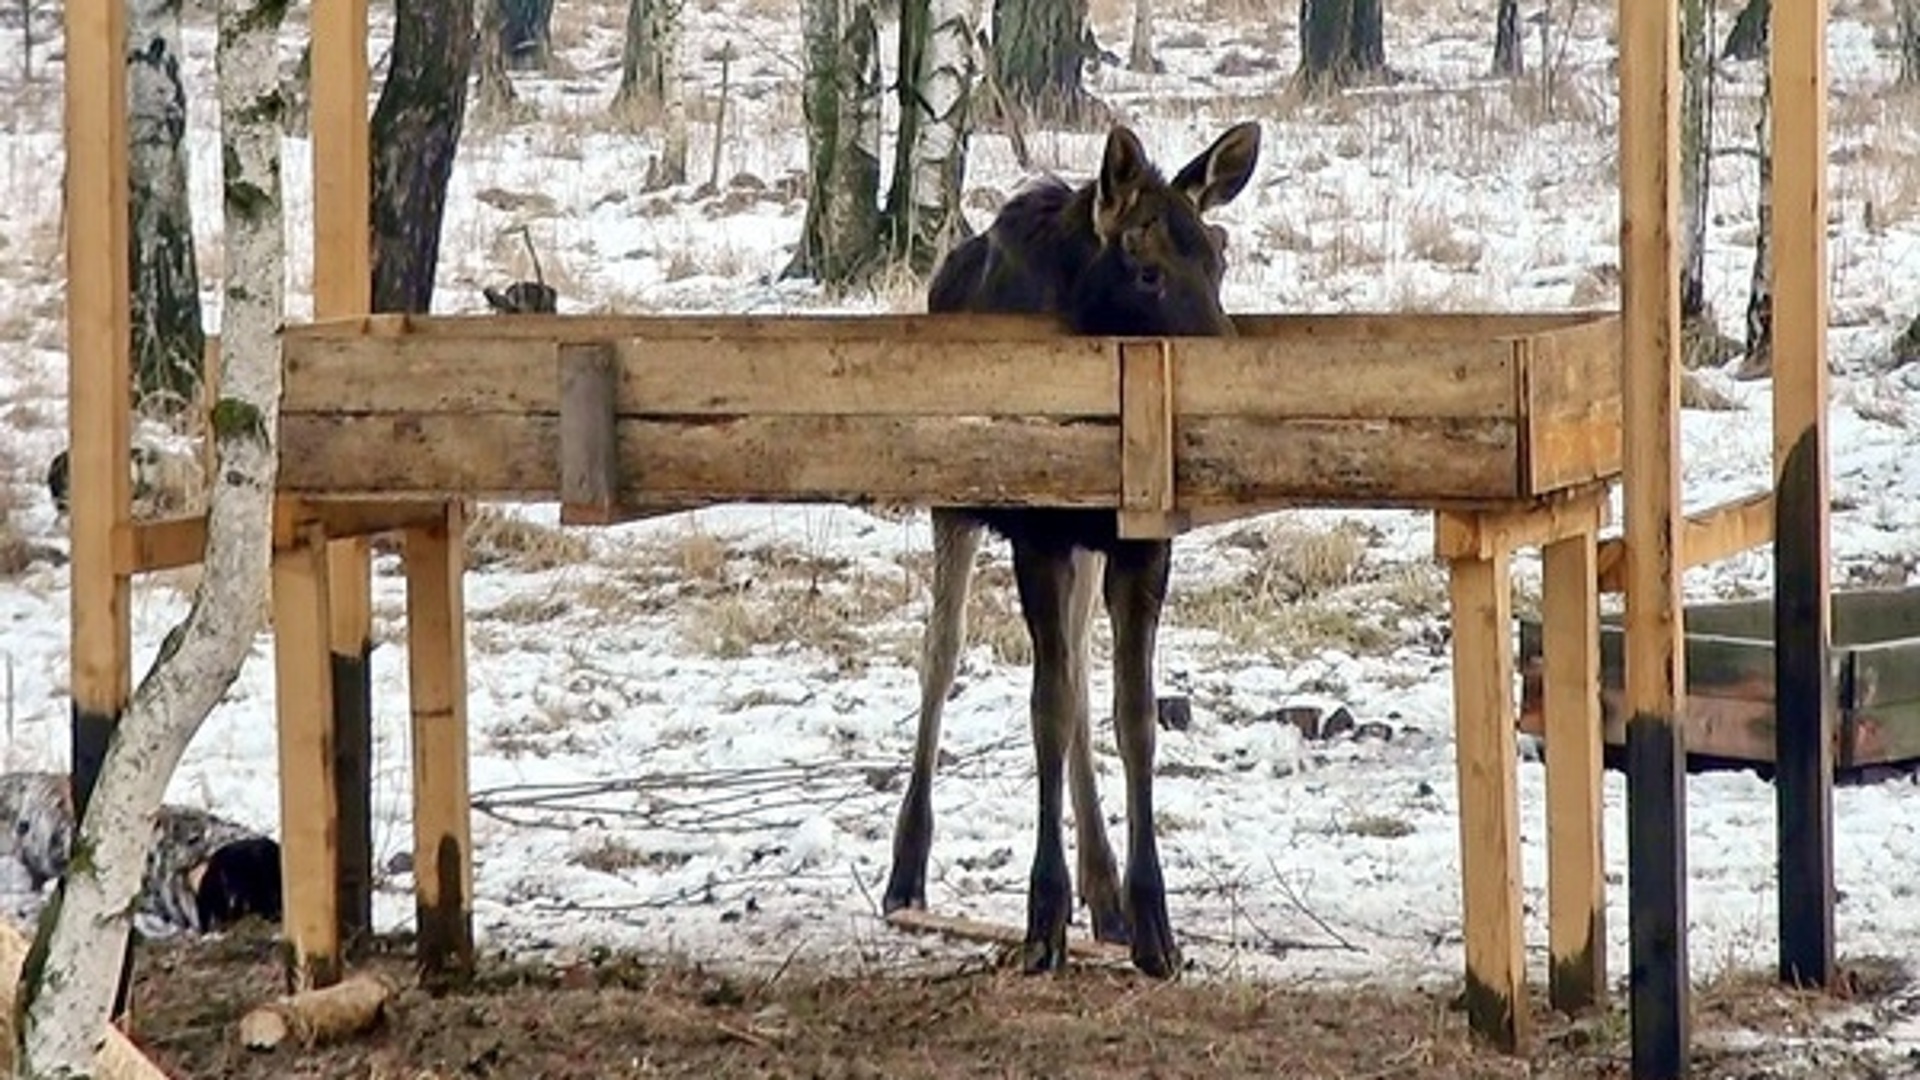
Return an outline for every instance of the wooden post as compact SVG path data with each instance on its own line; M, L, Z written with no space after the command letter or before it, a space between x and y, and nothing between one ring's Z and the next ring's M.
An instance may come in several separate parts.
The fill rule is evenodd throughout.
M560 519L563 524L607 524L619 519L618 507L620 482L617 437L616 394L618 379L618 357L614 349L604 344L561 345L558 354L561 418Z
M311 125L314 196L314 316L321 319L367 314L371 299L370 155L368 121L367 0L316 0L312 17ZM342 930L350 938L370 929L372 876L371 801L371 580L369 543L364 537L336 541L329 550L330 678L332 682L336 795L340 857L337 882Z
M1826 25L1828 4L1822 0L1773 5L1771 58L1773 214L1773 273L1775 520L1776 791L1778 820L1780 977L1792 983L1828 984L1834 967L1834 905L1832 803L1834 697L1830 659L1829 483L1825 427L1828 398L1827 350Z
M66 7L67 71L65 91L67 308L69 369L70 457L72 769L76 813L84 813L109 739L130 695L130 578L114 567L112 536L130 520L130 294L124 5L113 0L77 0Z
M1120 385L1121 486L1118 534L1128 538L1166 538L1180 531L1174 516L1175 496L1174 465L1175 454L1172 355L1166 340L1122 343L1119 347Z
M1508 553L1502 546L1482 557L1461 557L1450 562L1455 712L1466 966L1466 1005L1471 1028L1506 1051L1523 1052L1530 1038L1531 1017L1526 994L1521 902L1511 600Z
M1600 702L1600 645L1595 530L1547 543L1543 551L1542 645L1549 853L1549 995L1554 1008L1572 1013L1602 1002L1606 992L1605 888L1603 849L1603 735Z
M462 580L464 512L461 502L448 502L443 522L407 529L405 547L415 805L415 876L420 965L428 980L468 975L474 966L471 924L472 874L466 704L467 691Z
M278 745L281 804L281 841L289 989L297 991L333 984L341 974L339 897L335 887L339 863L332 713L333 682L328 657L328 563L324 530L318 523L303 520L299 503L284 499L278 504L273 571L276 702L279 716Z
M1677 286L1679 56L1675 10L1667 0L1619 0L1619 45L1625 533L1626 544L1626 686L1629 831L1630 1008L1633 1075L1639 1080L1671 1080L1687 1071L1689 988L1686 924L1684 685L1679 529L1679 300Z

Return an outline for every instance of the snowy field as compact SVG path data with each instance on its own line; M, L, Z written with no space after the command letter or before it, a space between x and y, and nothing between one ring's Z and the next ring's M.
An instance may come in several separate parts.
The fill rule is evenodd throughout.
M911 965L949 948L893 934L876 918L890 831L912 739L916 629L926 603L929 538L925 515L742 505L600 530L557 532L547 506L489 513L468 584L477 930L488 949L648 947L715 962ZM1297 512L1207 529L1177 544L1173 604L1159 657L1161 692L1191 695L1192 728L1161 734L1159 800L1174 923L1199 970L1290 980L1456 981L1462 969L1455 778L1443 579L1424 514ZM1167 162L1183 161L1236 119L1263 122L1263 159L1248 192L1217 216L1234 234L1226 296L1230 311L1325 312L1608 308L1618 303L1616 111L1610 5L1577 5L1551 87L1486 79L1493 25L1485 4L1432 0L1389 6L1386 55L1402 80L1325 103L1299 103L1285 88L1297 51L1292 6L1187 0L1162 10L1160 76L1102 67L1090 82ZM516 77L530 120L465 134L449 200L436 311L483 311L480 286L528 276L517 228L528 228L566 312L915 310L915 282L833 301L806 283L773 281L801 227L797 19L755 0L693 5L694 176L706 176L722 41L737 49L719 193L639 189L658 140L610 122L625 7L585 0L557 12L560 75ZM1920 368L1892 366L1888 347L1920 307L1920 96L1898 88L1890 5L1841 2L1832 29L1831 222L1835 584L1914 584L1920 537L1920 458L1911 451ZM27 539L58 550L66 540L39 478L65 437L57 41L23 83L16 28L0 29L0 504ZM1019 922L1032 841L1026 674L1002 545L995 545L947 728L930 896L937 910ZM1772 964L1775 902L1773 788L1740 772L1688 783L1691 948L1697 978ZM1843 955L1909 958L1920 945L1920 787L1902 780L1836 792L1837 927ZM57 560L40 560L0 586L7 768L66 767L68 576ZM278 833L271 642L263 635L238 683L190 748L169 796ZM402 584L392 557L380 558L375 585L375 835L381 928L410 924L409 758ZM1754 101L1763 71L1745 62L1722 66L1706 284L1724 331L1740 337L1755 231ZM1687 502L1701 506L1762 487L1770 470L1769 384L1705 372L1735 407L1684 414ZM217 318L218 179L209 19L188 16L195 205L210 318ZM1545 827L1541 765L1520 767L1529 964L1545 977ZM307 143L287 142L293 318L310 311ZM185 609L189 576L144 578L134 592L137 672ZM1626 972L1624 783L1607 775L1610 970ZM974 138L968 204L978 226L1021 178L1003 136ZM1690 599L1764 594L1771 566L1764 549L1687 575ZM1373 734L1309 743L1274 713L1298 705L1345 708ZM1040 164L1078 176L1096 160L1098 133L1030 133ZM1095 738L1116 827L1120 764L1105 724ZM1101 43L1124 54L1123 5L1094 4ZM1519 560L1523 611L1537 594L1537 563ZM1902 1051L1920 1045L1919 1026L1883 1034ZM1097 656L1095 703L1107 701L1103 651Z

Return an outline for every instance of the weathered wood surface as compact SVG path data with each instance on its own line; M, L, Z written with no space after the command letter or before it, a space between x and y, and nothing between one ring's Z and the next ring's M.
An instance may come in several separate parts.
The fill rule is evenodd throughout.
M375 316L288 329L282 489L315 496L555 500L562 493L562 351L594 344L614 350L615 504L622 511L720 501L868 501L1097 507L1142 512L1142 498L1165 504L1162 493L1127 489L1121 356L1139 343L1070 337L1049 320L1023 317L454 317ZM1618 322L1609 315L1245 317L1248 338L1167 340L1162 397L1172 404L1173 492L1162 519L1179 523L1255 502L1475 507L1528 499L1616 475L1619 463Z

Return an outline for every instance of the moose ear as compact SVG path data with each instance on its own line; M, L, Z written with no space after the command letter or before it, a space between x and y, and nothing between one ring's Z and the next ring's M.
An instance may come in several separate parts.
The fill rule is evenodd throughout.
M1116 126L1109 133L1094 190L1093 223L1096 234L1105 239L1110 239L1118 233L1121 222L1135 201L1150 169L1145 151L1134 132L1123 126Z
M1208 149L1186 165L1175 177L1172 186L1187 196L1196 208L1203 212L1231 201L1244 188L1257 162L1260 142L1260 126L1253 121L1233 126L1215 141Z

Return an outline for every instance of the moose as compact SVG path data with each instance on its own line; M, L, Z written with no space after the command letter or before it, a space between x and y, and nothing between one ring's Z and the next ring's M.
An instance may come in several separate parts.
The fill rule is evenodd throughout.
M1039 828L1030 882L1022 967L1032 973L1063 967L1073 897L1062 837L1063 772L1070 771L1082 891L1097 939L1128 945L1134 966L1157 979L1177 975L1182 962L1169 920L1153 821L1153 762L1157 729L1152 657L1169 578L1171 542L1120 538L1112 510L949 506L933 510L934 570L932 609L922 642L919 719L911 775L896 825L884 911L923 906L933 823L931 792L942 714L965 636L965 601L982 532L988 529L1010 541L1019 600L1034 654L1030 711L1038 770ZM1059 315L1073 333L1104 336L1231 336L1235 331L1218 298L1225 267L1226 231L1201 217L1238 196L1255 168L1261 135L1257 123L1234 125L1168 181L1150 160L1137 135L1122 125L1109 131L1097 175L1078 188L1052 177L1033 183L1005 203L988 229L959 244L940 265L929 288L928 310L937 313L1026 313ZM1096 594L1104 600L1113 635L1114 719L1126 784L1127 860L1123 887L1102 823L1090 742L1088 674L1089 631Z

